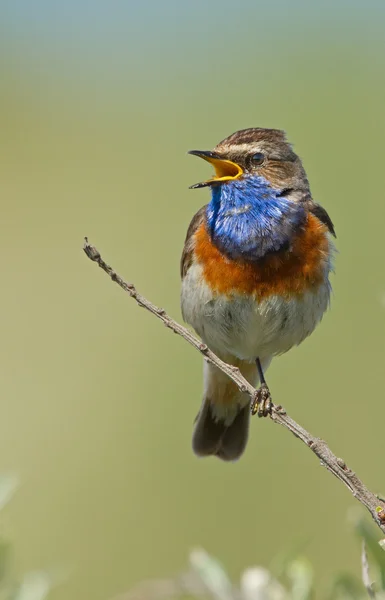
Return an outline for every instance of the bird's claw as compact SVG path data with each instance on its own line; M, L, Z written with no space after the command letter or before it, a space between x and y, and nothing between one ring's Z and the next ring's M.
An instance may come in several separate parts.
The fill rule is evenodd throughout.
M257 414L259 418L260 417L266 417L272 413L272 409L273 405L270 390L266 384L262 384L256 391L255 396L252 402L251 407L251 414L253 415Z

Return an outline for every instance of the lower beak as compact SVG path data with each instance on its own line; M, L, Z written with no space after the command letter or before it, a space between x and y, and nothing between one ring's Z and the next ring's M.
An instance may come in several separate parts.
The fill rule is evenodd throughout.
M187 153L201 158L212 164L215 170L215 176L206 181L190 186L190 189L195 189L213 185L213 184L238 179L244 172L242 168L236 163L222 158L213 152L209 151L204 151L192 150Z

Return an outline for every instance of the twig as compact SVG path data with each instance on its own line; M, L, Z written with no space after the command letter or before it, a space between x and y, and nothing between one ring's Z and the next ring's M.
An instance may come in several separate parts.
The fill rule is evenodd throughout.
M336 477L343 482L357 500L366 507L381 530L385 533L385 503L370 491L342 459L334 455L326 443L321 439L313 436L291 418L281 406L273 405L271 419L275 422L285 427L310 448L315 455L320 459L322 465ZM98 250L85 239L84 250L87 256L96 263L125 291L136 300L139 306L143 307L160 319L164 325L183 338L204 356L205 360L218 368L223 372L236 384L240 391L249 395L252 402L256 399L256 390L242 375L238 368L224 362L188 330L170 317L163 309L156 306L139 293L133 284L125 282L102 258Z
M361 558L362 572L362 580L370 598L375 599L376 597L373 584L370 578L368 558L366 548L366 544L363 539L362 546Z

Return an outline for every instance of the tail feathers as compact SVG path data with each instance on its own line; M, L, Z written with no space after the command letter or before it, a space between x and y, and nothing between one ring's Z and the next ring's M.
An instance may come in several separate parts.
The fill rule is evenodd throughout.
M215 419L209 399L205 399L197 418L193 435L193 450L199 456L205 456L214 455L226 461L235 461L241 456L245 449L247 443L249 427L250 411L249 404L239 409L233 421L229 425L226 421Z

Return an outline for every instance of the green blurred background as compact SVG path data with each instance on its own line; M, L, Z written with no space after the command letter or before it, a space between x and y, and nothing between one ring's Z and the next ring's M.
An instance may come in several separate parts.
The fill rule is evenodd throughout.
M293 436L268 421L253 420L249 449L239 463L228 465L213 459L197 460L190 448L192 425L201 397L201 357L127 297L87 260L82 251L83 236L87 234L109 263L150 298L179 320L179 258L190 217L208 198L208 192L186 189L209 172L203 164L185 155L188 148L209 148L237 129L253 126L284 128L303 159L315 198L329 210L338 231L338 250L332 309L310 340L274 362L267 375L275 399L314 434L324 437L374 491L385 490L384 455L385 273L384 265L385 9L383 2L227 1L106 2L9 0L0 4L1 248L2 280L0 324L1 417L0 422L0 472L18 472L23 485L2 518L12 542L15 574L32 568L69 566L72 576L51 595L54 600L105 600L142 580L181 571L191 546L200 545L221 559L235 579L248 564L269 565L277 553L297 546L314 562L321 598L333 573L359 570L359 549L346 518L355 501Z

